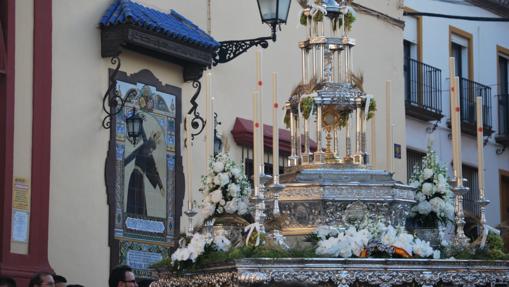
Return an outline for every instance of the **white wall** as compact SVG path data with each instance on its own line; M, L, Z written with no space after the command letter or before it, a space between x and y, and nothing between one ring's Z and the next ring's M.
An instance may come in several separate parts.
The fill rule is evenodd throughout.
M423 63L442 69L442 109L444 116L438 128L434 133L434 147L440 157L441 161L451 168L450 164L452 160L451 142L448 137L450 131L446 126L446 122L449 117L449 70L448 66L449 50L449 25L471 33L473 37L474 81L491 87L492 126L496 132L498 125L497 96L497 61L496 46L509 47L509 23L503 22L485 22L427 17L423 17ZM496 225L500 223L499 187L499 170L509 170L509 151L501 155L496 155L496 146L493 134L489 142L484 148L485 158L485 170L486 194L491 203L487 209L487 220L490 225ZM453 3L444 1L416 0L406 0L404 5L419 12L427 12L466 16L491 17L499 17L489 12L465 2L461 3ZM428 136L425 131L426 127L431 125L408 117L406 126L407 144L410 149L425 150ZM475 137L462 134L462 159L464 163L473 166L477 166L477 150Z

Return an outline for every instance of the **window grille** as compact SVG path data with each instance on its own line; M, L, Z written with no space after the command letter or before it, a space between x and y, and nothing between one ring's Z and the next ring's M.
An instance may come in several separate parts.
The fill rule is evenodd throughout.
M419 169L421 166L423 157L425 156L425 153L418 151L410 149L407 149L407 178L409 181L414 172L413 172L416 165Z

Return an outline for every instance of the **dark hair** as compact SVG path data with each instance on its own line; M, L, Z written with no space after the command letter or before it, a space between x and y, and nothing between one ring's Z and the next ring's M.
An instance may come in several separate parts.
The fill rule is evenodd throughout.
M48 272L38 272L40 273L36 273L31 279L29 283L28 287L33 287L33 286L42 284L42 277L47 276L52 276L52 274Z
M52 274L53 278L56 284L57 283L67 283L67 282L66 278L60 275L54 274Z
M8 287L16 287L16 283L15 280L9 277L1 277L0 275L0 285L4 285Z
M70 284L72 285L67 285L67 287L85 287L83 285L77 284Z
M155 280L149 279L143 279L139 281L138 284L139 287L149 287L149 285Z
M126 265L120 265L115 267L111 270L108 282L109 283L109 287L117 287L118 283L125 280L125 273L128 272L132 272L132 268Z

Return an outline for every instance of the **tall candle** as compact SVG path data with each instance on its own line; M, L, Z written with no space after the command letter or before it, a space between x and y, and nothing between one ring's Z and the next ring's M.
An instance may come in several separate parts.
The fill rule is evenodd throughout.
M279 173L279 139L278 116L278 107L279 109L277 94L277 73L274 72L272 75L272 81L273 103L273 122L272 126L273 136L272 134L273 140L272 144L273 150L273 172L274 184L278 183L278 179Z
M374 169L376 166L376 118L375 120L376 115L375 113L371 119L371 164L373 167Z
M260 173L264 173L264 130L263 126L264 126L262 113L263 101L263 94L262 89L263 85L262 74L262 52L259 48L256 52L256 80L258 95L258 104L257 113L258 121L260 126L259 131L259 148L258 152Z
M386 137L387 157L386 168L388 172L392 172L393 168L392 164L393 152L393 137L392 133L393 129L392 127L391 110L391 81L387 79L386 84Z
M189 114L186 114L185 119L185 132L186 148L185 155L186 165L186 169L185 176L187 181L186 186L186 190L188 201L188 210L192 210L192 203L193 199L192 192L192 169L191 164L192 166L191 143L191 126L190 124L191 118Z
M258 102L258 97L259 95L257 90L253 94L253 120L252 118L253 126L253 181L255 193L255 197L257 194L257 190L259 183L260 178L259 177L259 158L258 154L259 152L258 148L259 144L259 139L258 141L259 133L258 110L257 106Z
M462 178L462 171L461 148L461 126L459 98L458 88L459 86L459 77L452 77L451 96L451 129L453 149L453 163L454 173L458 185L463 185Z
M214 135L215 126L214 107L215 99L216 98L212 97L208 100L210 100L210 117L209 119L212 124L209 127L210 141L208 146L209 150L210 155L214 155L214 139L215 133Z
M205 78L205 118L206 122L205 133L205 158L206 172L208 172L208 163L209 159L212 154L212 150L211 148L213 144L213 114L211 104L211 72L207 72Z
M477 138L478 160L478 166L479 188L480 193L479 197L482 201L484 198L484 157L483 148L484 146L483 141L484 137L483 132L483 122L482 101L482 97L476 97L476 108L477 130Z
M460 146L460 139L461 135L460 130L460 108L458 98L459 93L458 88L459 86L457 82L459 80L455 75L455 61L453 57L449 57L449 68L450 90L450 103L451 125L452 145L453 165L454 175L456 179L458 184L462 185L461 155Z

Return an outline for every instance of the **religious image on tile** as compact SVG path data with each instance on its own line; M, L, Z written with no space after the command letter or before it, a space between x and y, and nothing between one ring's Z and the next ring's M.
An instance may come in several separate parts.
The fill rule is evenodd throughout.
M124 89L126 94L137 93L133 100L136 111L143 119L140 138L134 144L126 139L124 148L123 167L124 174L123 179L123 200L124 212L132 216L166 218L167 210L167 195L168 187L174 190L174 168L175 136L174 132L175 104L174 96L158 92L151 86L140 84L135 85L118 82L121 94ZM129 116L132 111L132 107L127 107L125 116ZM123 137L127 138L126 130Z

